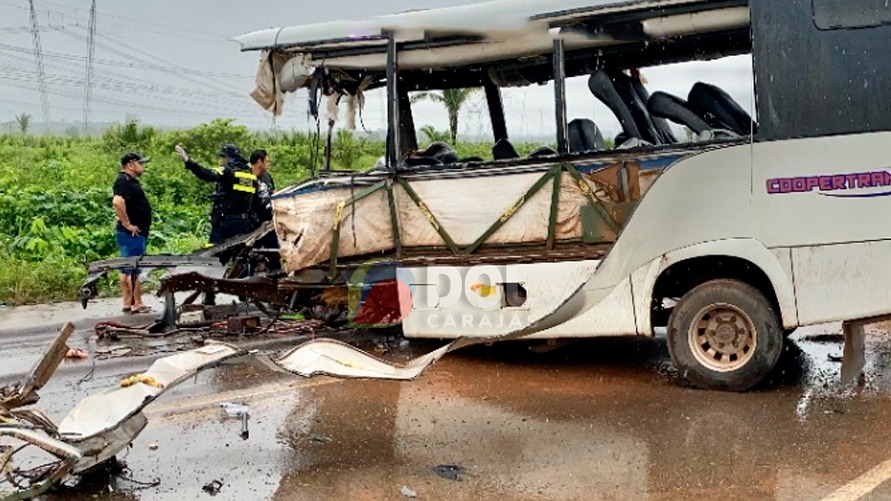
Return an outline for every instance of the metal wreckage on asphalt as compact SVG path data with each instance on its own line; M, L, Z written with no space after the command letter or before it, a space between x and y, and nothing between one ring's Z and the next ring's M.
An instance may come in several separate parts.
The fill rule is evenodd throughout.
M66 343L75 327L67 324L42 358L20 384L0 389L0 501L30 499L58 486L70 478L100 469L131 444L148 424L143 410L167 391L201 372L225 365L250 364L303 377L324 373L344 377L391 379L410 379L417 376L427 364L421 363L403 368L396 368L369 355L357 356L357 351L334 340L320 341L313 345L320 349L294 349L277 358L262 356L227 343L209 341L203 346L158 359L145 371L125 377L115 386L87 397L74 406L60 423L55 423L39 410L31 407L39 401L38 392L50 379L69 349ZM242 438L247 438L247 411L237 407L231 414L243 418Z

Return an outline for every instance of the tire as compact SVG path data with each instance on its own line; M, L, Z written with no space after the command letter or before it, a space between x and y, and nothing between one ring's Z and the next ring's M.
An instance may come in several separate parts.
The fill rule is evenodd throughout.
M743 282L722 279L710 281L698 286L683 296L673 310L668 323L668 346L672 359L683 377L695 386L703 389L733 391L746 391L764 379L775 366L782 352L784 335L778 316L766 298L758 290Z

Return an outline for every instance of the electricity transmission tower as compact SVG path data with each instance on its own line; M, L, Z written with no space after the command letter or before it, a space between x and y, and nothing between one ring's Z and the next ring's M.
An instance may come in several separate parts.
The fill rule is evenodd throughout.
M87 135L89 131L89 122L91 105L92 91L92 84L94 73L93 67L95 48L96 20L96 0L92 0L89 22L88 49L86 64L85 83L84 116L84 131Z
M43 62L43 55L41 47L38 22L33 0L29 0L30 8L31 30L37 67L38 85L41 97L41 104L45 123L49 123L50 119L49 106L46 85L46 79Z

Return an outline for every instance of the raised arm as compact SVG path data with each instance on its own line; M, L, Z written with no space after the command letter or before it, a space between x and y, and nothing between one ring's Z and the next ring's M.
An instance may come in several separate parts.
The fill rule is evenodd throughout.
M223 182L232 183L232 174L230 170L222 167L208 168L202 166L190 158L183 148L179 145L175 145L175 153L183 160L185 167L199 179L208 182Z

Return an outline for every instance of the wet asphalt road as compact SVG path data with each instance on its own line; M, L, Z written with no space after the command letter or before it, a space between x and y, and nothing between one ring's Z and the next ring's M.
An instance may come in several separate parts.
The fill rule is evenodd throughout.
M873 331L869 336L865 388L846 390L834 384L840 365L829 358L841 354L837 325L793 335L775 378L756 391L739 395L689 389L671 366L664 339L590 339L544 355L531 353L524 344L483 347L450 354L414 383L298 379L242 367L229 367L205 373L166 394L146 410L150 423L124 458L135 481L160 480L160 485L144 489L127 479L99 480L46 498L54 500L85 499L211 499L201 486L217 479L223 484L215 499L350 500L407 499L400 491L405 485L421 499L606 499L613 500L736 499L821 500L846 486L858 494L836 499L859 499L865 474L877 466L881 473L866 477L866 485L879 485L861 499L891 499L891 482L884 482L881 465L891 457L891 334ZM79 382L92 368L92 362L66 362L43 392L39 407L58 423L75 401L119 382L122 377L151 365L152 357L98 361L92 379ZM44 331L0 333L0 386L27 368L54 332ZM251 405L250 438L242 441L238 420L224 420L218 405L224 401ZM437 344L416 342L388 356L401 361L434 348ZM86 323L69 344L94 349ZM439 465L460 466L457 480L441 477L434 470Z

